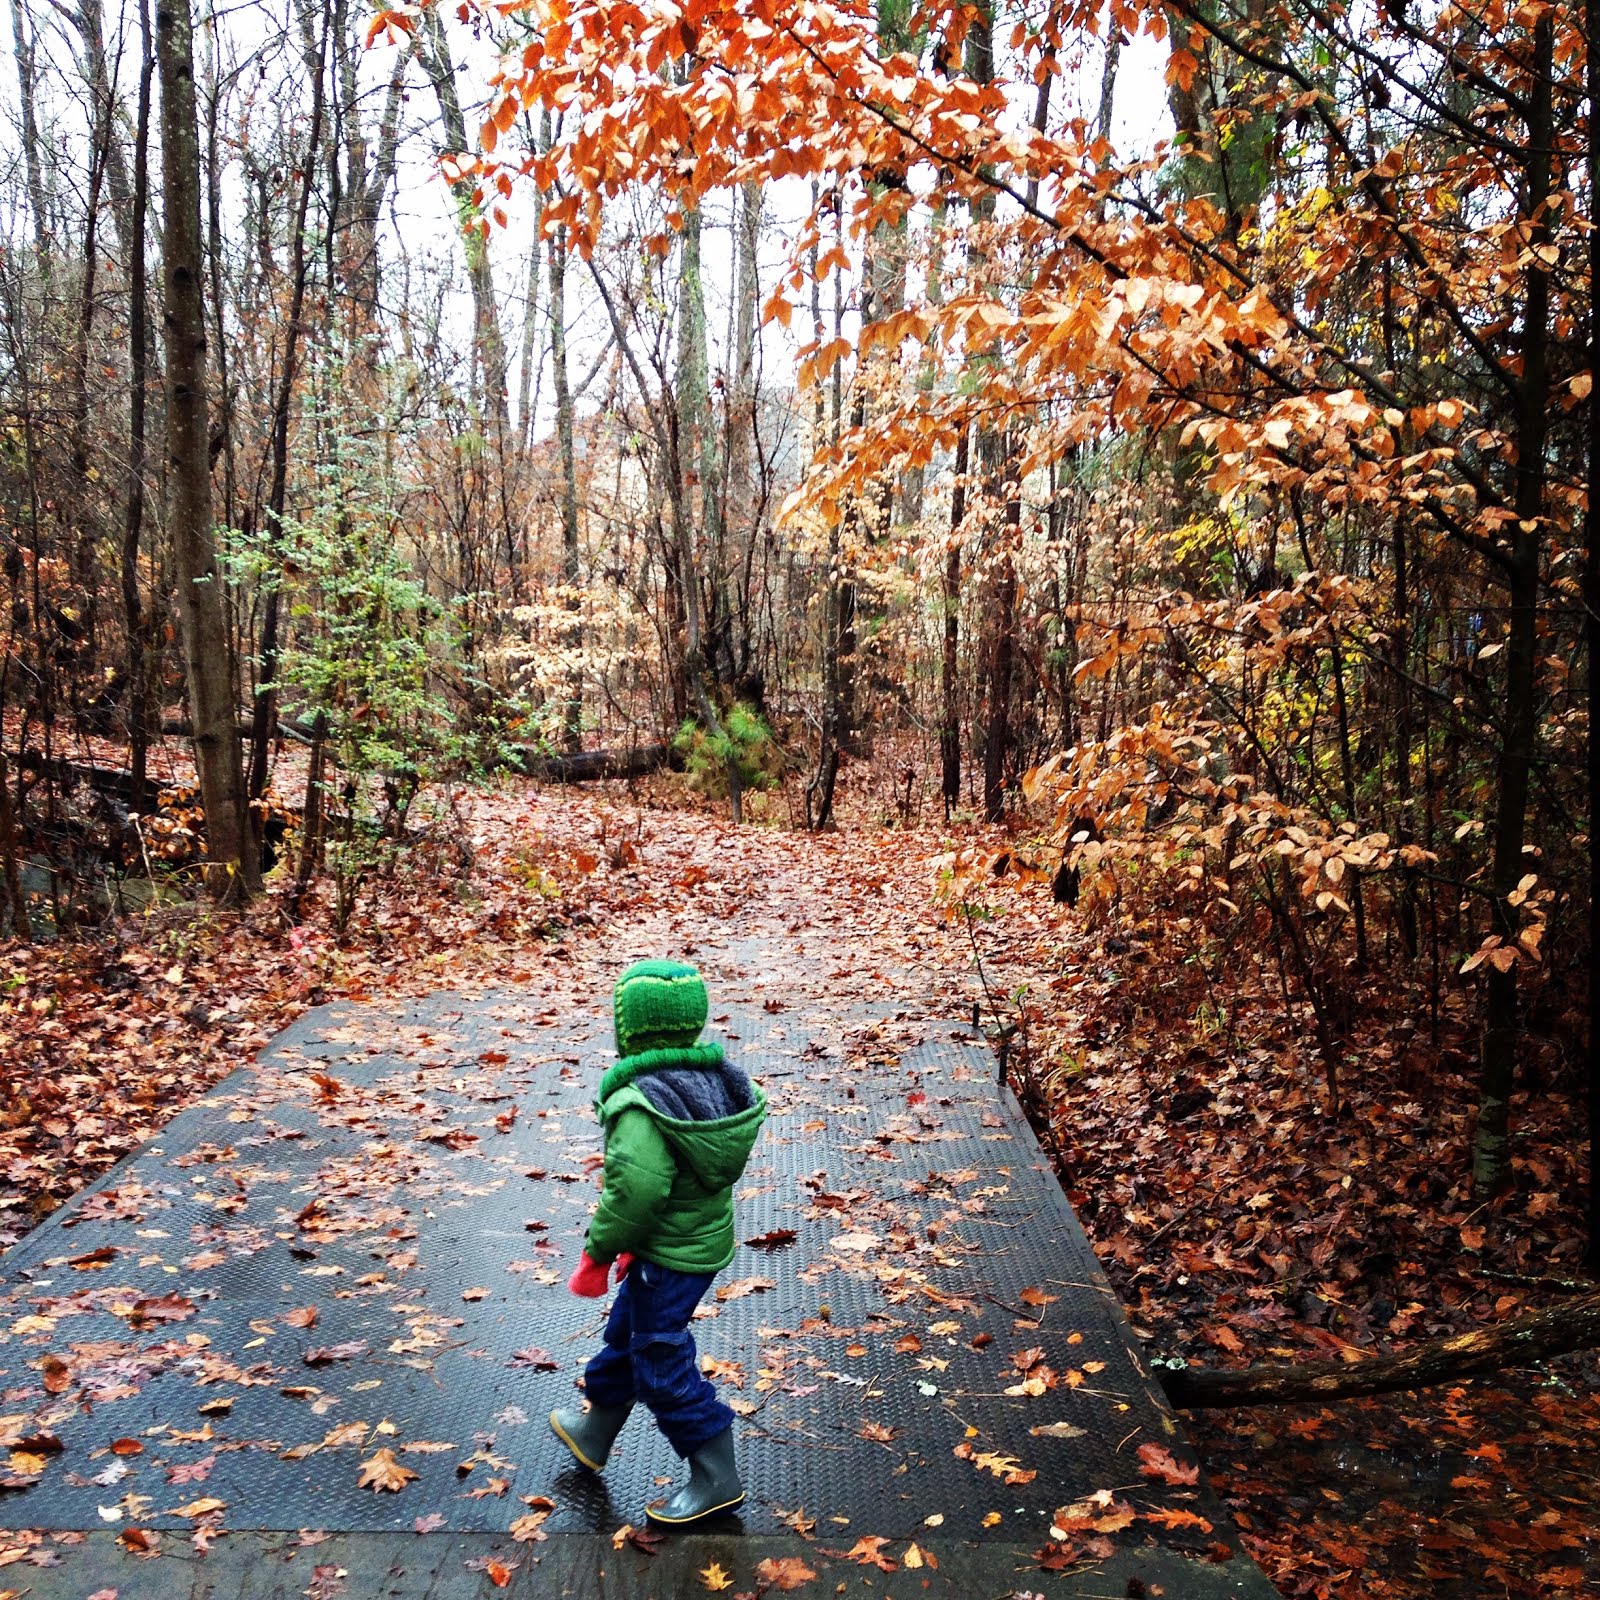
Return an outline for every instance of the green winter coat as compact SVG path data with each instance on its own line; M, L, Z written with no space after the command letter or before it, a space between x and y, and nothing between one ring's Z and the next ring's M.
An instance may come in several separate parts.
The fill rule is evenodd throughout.
M595 1106L605 1135L604 1188L588 1232L587 1253L602 1262L630 1252L662 1266L690 1273L714 1273L728 1264L735 1251L732 1188L742 1174L768 1108L761 1088L750 1081L751 1103L744 1109L710 1120L688 1120L667 1114L651 1102L636 1080L665 1069L687 1068L719 1073L722 1063L722 1048L715 1043L648 1051L620 1059L603 1077Z

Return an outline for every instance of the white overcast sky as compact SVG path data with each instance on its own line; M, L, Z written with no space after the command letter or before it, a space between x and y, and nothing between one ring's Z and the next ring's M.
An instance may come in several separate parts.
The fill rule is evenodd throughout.
M412 258L460 259L454 208L433 163L438 136L433 91L413 63L408 113L411 130L402 145L391 216L385 219L386 253L391 263L398 252L397 227ZM1141 36L1125 44L1119 64L1113 126L1113 141L1124 158L1143 155L1172 133L1163 80L1167 46ZM27 0L37 30L42 120L80 184L83 159L81 88L75 78L64 22L47 0ZM511 226L492 235L491 248L509 351L519 348L531 230L531 202L523 193L510 206ZM240 0L232 5L196 6L197 25L213 16L224 40L224 54L243 61L279 39L288 1ZM713 360L720 360L732 273L731 202L708 203L704 244ZM786 260L797 226L809 207L809 186L795 180L766 187L762 262L764 294ZM1066 59L1052 112L1093 118L1098 109L1102 57L1099 42L1087 39L1077 57ZM602 347L608 326L585 273L569 273L572 362L577 374L586 370ZM470 132L475 130L483 77L493 56L486 46L474 47L465 29L451 27L451 42L458 61L460 92ZM138 17L134 0L105 0L108 48L115 57L122 27L130 29L120 66L120 85L131 119L136 79L133 39ZM764 381L770 388L790 385L797 338L774 326L763 332ZM0 125L9 133L19 126L18 83L8 14L0 76ZM363 70L375 122L394 52L381 46L364 57ZM17 205L21 190L20 138L8 137L0 159L8 208ZM25 224L13 208L5 218L8 236L25 237ZM472 324L463 288L457 325L464 340ZM550 425L550 384L544 383L540 412L541 431ZM228 203L237 226L242 200L237 186L229 185Z

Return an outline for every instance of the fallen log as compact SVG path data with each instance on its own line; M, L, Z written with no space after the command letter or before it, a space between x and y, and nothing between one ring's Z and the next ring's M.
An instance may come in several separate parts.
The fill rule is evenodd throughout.
M274 737L290 739L303 744L309 744L314 740L311 724L280 717L274 725ZM192 722L184 718L164 718L160 730L163 736L189 738L193 736ZM248 720L243 720L236 725L236 735L241 738L251 738L253 733L253 724Z
M1494 1326L1432 1340L1402 1353L1348 1363L1326 1362L1214 1371L1192 1367L1157 1369L1158 1379L1170 1403L1181 1409L1194 1409L1332 1400L1422 1388L1600 1346L1600 1296L1600 1292Z
M654 743L620 750L597 750L563 754L544 754L530 747L517 747L516 767L524 774L547 782L575 783L615 778L630 779L645 776L666 767L677 767L682 761L666 743Z
M15 764L31 777L61 785L84 785L102 797L117 800L126 810L147 814L157 809L159 785L148 778L142 785L136 784L131 770L105 767L64 757L47 757L32 749L23 749L13 757Z

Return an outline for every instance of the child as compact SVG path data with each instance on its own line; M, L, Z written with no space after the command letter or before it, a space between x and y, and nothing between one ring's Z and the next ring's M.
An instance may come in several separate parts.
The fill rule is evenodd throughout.
M599 1472L636 1400L643 1401L678 1455L690 1462L689 1482L646 1514L655 1523L678 1527L738 1506L745 1499L734 1457L731 1412L699 1369L688 1321L714 1278L735 1254L732 1187L742 1173L766 1113L766 1096L712 1043L696 1043L709 1015L706 987L696 968L655 959L634 964L622 975L613 993L617 1060L601 1079L596 1105L606 1142L602 1194L569 1288L580 1296L604 1295L612 1262L620 1287L608 1316L604 1346L586 1366L587 1411L553 1410L550 1426L583 1466Z

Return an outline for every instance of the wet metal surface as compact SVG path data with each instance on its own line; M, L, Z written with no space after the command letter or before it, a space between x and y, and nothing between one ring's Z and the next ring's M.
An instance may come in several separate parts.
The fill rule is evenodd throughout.
M322 1545L295 1552L294 1529L404 1538L337 1541L400 1586L348 1594L494 1592L465 1562L489 1549L577 1595L610 1558L609 1593L673 1592L668 1575L707 1541L679 1541L677 1557L612 1551L609 1535L660 1494L678 1463L642 1411L630 1422L603 1480L575 1468L547 1427L597 1341L605 1306L565 1292L590 1209L599 1137L590 1102L610 1041L597 1017L577 1033L527 992L462 1000L446 993L390 1010L342 1004L310 1013L140 1152L0 1259L0 1383L12 1438L43 1428L60 1439L34 1483L0 1497L0 1521L13 1528L94 1531L52 1567L26 1570L28 1594L81 1596L108 1582L123 1599L170 1590L172 1561L130 1558L113 1542L128 1527L156 1531L196 1593L301 1594ZM1272 1594L1247 1559L1206 1560L1235 1541L1227 1517L1203 1485L1171 1485L1144 1472L1140 1446L1161 1445L1181 1469L1191 1461L1075 1219L981 1039L954 1023L805 1007L731 1010L715 1030L767 1089L774 1108L737 1200L741 1248L693 1331L732 1404L749 1499L731 1557L748 1569L759 1551L799 1554L817 1571L865 1534L946 1552L918 1592L1012 1593L1117 1594L1166 1572L1168 1595ZM1077 1573L1041 1573L1032 1560L1065 1505L1123 1527L1071 1529ZM415 1477L393 1494L360 1487L361 1465L385 1448ZM505 1537L540 1495L554 1502L534 1544ZM231 1533L196 1561L188 1535L207 1519ZM878 1569L842 1564L852 1589Z

